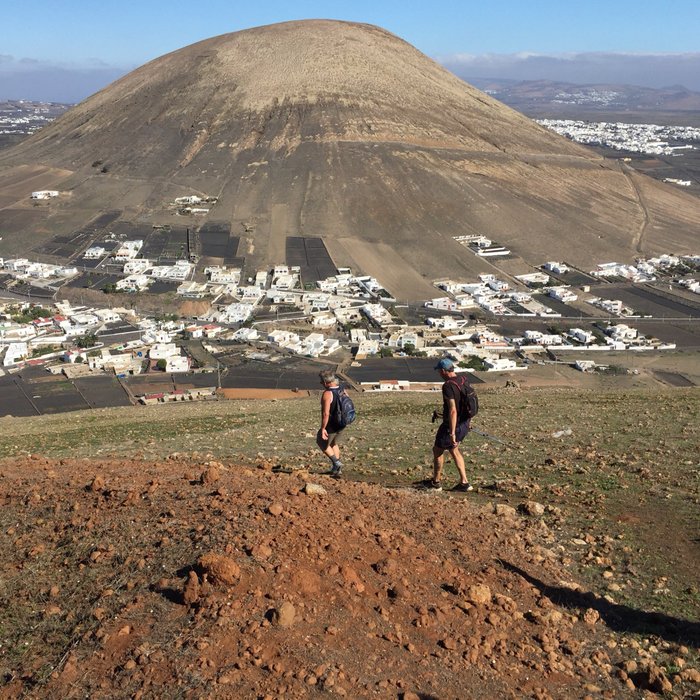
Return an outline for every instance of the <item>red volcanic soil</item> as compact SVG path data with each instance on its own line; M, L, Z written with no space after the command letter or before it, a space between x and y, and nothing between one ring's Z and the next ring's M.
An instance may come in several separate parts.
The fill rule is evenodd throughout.
M692 653L679 643L660 642L647 647L619 630L626 626L639 630L644 615L584 592L567 574L567 562L555 538L556 510L529 501L515 508L476 506L467 494L439 494L342 481L304 471L277 474L267 462L253 469L217 462L192 461L175 455L163 461L50 460L37 456L0 462L1 554L0 697L104 698L205 697L234 698L378 697L383 698L600 698L640 697L636 688L671 692L690 691L700 674L683 666Z

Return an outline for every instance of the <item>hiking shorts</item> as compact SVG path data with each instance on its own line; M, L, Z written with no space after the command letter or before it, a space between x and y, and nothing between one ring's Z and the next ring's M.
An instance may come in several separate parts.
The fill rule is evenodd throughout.
M328 439L324 440L321 436L321 430L319 429L316 438L316 442L320 449L325 451L329 446L333 446L339 442L343 433L344 429L341 429L336 432L328 432Z
M434 446L440 449L447 450L452 448L452 440L450 434L450 427L443 422L439 427L436 434ZM468 432L468 424L465 422L457 424L455 437L458 444L465 438Z

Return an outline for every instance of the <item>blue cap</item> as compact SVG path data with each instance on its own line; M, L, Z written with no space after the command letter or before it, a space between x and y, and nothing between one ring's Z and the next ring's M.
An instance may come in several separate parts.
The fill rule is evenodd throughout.
M454 371L454 364L451 360L447 358L443 358L438 362L434 368L435 370Z

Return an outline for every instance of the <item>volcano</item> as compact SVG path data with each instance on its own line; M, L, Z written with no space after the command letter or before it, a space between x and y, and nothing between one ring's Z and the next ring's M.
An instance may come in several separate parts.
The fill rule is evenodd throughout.
M113 83L0 157L0 255L40 253L76 259L89 243L113 229L146 231L186 225L193 251L213 229L226 238L221 247L244 263L246 271L289 261L291 239L321 239L333 264L376 276L399 299L419 299L435 295L433 280L447 277L465 279L494 268L454 239L459 236L484 235L512 252L500 265L514 275L555 258L585 269L602 260L628 261L641 254L695 252L700 199L632 171L622 162L607 160L549 131L465 83L401 39L376 26L336 21L312 20L270 25L211 38L158 58ZM194 194L213 199L201 216L185 218L170 205L176 198ZM62 195L46 204L32 205L28 195L35 189L59 189Z

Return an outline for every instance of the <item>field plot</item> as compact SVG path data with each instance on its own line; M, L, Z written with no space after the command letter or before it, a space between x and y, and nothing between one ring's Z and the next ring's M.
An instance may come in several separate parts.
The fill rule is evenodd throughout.
M142 238L145 242L142 250L139 256L162 263L188 258L187 243L187 229L184 227L175 227L168 229L160 229L154 230L150 228L146 231L142 230L138 238Z
M80 378L75 379L74 383L77 389L91 408L99 408L115 406L127 406L131 404L125 391L114 376L106 375Z
M24 368L21 373L17 375L17 382L26 396L31 397L31 403L43 414L59 413L89 408L89 404L80 393L73 382L61 375L48 375L43 368Z
M618 299L630 307L638 314L650 315L656 318L700 318L700 306L679 297L674 297L659 293L648 287L642 287L630 285L610 285L612 286L599 287L591 291L609 299Z
M543 294L532 295L538 301L551 309L565 318L585 318L593 316L595 314L588 312L584 312L576 308L574 308L558 300Z
M108 324L98 332L98 340L106 345L114 343L122 343L134 340L141 339L143 334L143 330L124 322Z
M641 333L655 337L665 342L674 342L679 349L696 349L700 348L700 319L687 323L676 322L652 321L646 320L642 322L634 322Z
M52 299L56 290L24 283L18 283L12 286L11 291L16 294L29 297L48 299Z
M126 220L119 220L110 227L110 231L118 240L131 239L146 239L153 229L151 224L136 223Z
M121 211L113 210L98 216L85 226L70 234L56 236L33 249L37 253L54 256L65 259L71 260L84 251L103 231L107 227L121 216Z
M41 221L46 218L47 213L46 210L36 209L2 209L0 212L0 227L3 237L13 234L23 233L24 231L38 227Z
M286 263L290 266L299 266L301 270L301 277L304 284L313 284L317 281L336 274L337 270L329 254L324 242L321 238L293 237L286 237Z
M21 372L15 375L0 378L0 415L24 416L60 413L91 408L98 408L129 405L130 401L115 377L105 375L78 379L71 381L62 376L48 375L43 368L24 368Z
M548 270L541 270L546 274L550 276L555 281L565 285L579 286L588 285L599 285L601 280L576 269L570 269L569 272L560 274L552 272Z
M118 280L122 278L122 275L116 275L101 271L96 270L83 273L72 279L67 286L75 288L86 288L98 290L104 289L107 284L115 284Z
M27 395L24 387L16 376L5 376L0 378L0 416L4 416L8 415L21 417L28 416L37 415L38 411L32 404L31 399L31 394Z
M300 361L285 361L277 363L271 363L256 361L241 362L237 357L220 358L229 371L222 374L221 383L223 387L228 388L295 389L310 390L319 388L319 371L328 367L315 363Z
M362 360L360 367L350 367L345 373L356 383L377 382L381 380L408 380L414 382L430 382L441 383L440 375L433 369L437 360L433 358L369 358ZM484 382L471 373L467 375L472 383L477 384Z
M243 267L244 258L238 256L238 251L240 238L235 236L231 236L230 225L223 223L205 223L198 233L200 244L200 248L202 257L211 258L217 258L223 260L223 264L236 267Z
M168 374L157 370L144 374L128 377L124 380L132 394L139 395L153 393L171 392L175 390L181 391L194 388L212 387L217 385L217 373L181 374Z
M660 370L653 370L652 375L660 381L673 387L692 387L696 385L682 374Z

